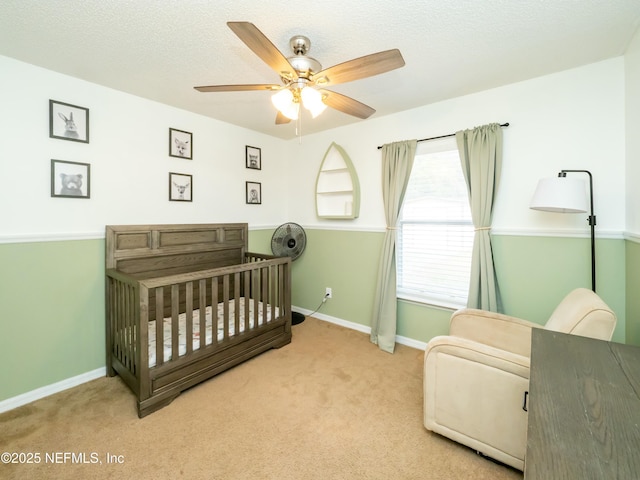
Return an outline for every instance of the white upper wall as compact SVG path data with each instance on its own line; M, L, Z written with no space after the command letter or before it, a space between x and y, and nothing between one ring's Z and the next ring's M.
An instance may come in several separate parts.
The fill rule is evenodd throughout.
M0 132L0 169L2 173L0 241L15 238L102 235L106 224L225 222L248 222L253 226L278 224L286 212L288 181L281 173L286 170L286 143L278 139L47 70L0 56ZM89 108L90 124L90 144L49 138L49 99ZM90 163L91 199L51 198L51 159ZM193 133L193 161L168 156L169 127ZM193 202L168 201L169 172L193 174ZM262 205L246 205L245 200L245 181L262 182ZM245 169L245 145L262 148L262 170Z
M626 181L626 231L635 237L640 238L640 190L637 183L640 178L640 48L640 29L638 29L627 50L625 58L626 116L626 166L627 170Z
M511 124L503 130L504 138L503 168L494 213L494 232L499 233L523 233L588 234L587 214L565 215L529 210L529 203L539 178L555 176L561 168L590 170L594 178L594 201L598 235L620 235L625 229L623 178L625 174L625 148L624 57L619 57L594 64L434 104L301 138L303 142L291 141L292 158L289 165L296 181L291 187L291 219L307 225L339 225L346 228L383 229L385 225L382 205L379 145L403 139L433 137L493 122ZM329 221L316 219L313 192L318 167L331 141L341 145L349 155L359 175L362 192L360 218L354 221ZM573 174L587 182L587 174Z
M251 226L270 226L293 220L306 226L383 230L385 225L382 205L379 145L398 140L436 136L492 122L511 123L504 133L503 168L494 215L494 232L587 234L586 215L562 215L529 210L529 201L539 178L556 175L560 169L587 169L594 174L597 235L618 235L625 231L625 196L622 178L629 167L629 178L638 178L638 167L630 159L638 157L639 146L629 141L625 165L625 57L620 57L559 73L343 127L287 142L0 56L0 126L3 140L0 144L0 163L5 181L0 196L3 207L0 240L33 235L91 235L103 233L105 224L247 221ZM327 148L334 141L346 149L357 171L361 188L360 218L352 221L321 220L316 217L314 191L317 172ZM91 136L89 145L48 138L48 99L90 108ZM91 199L50 198L51 158L91 164ZM194 199L192 203L168 201L168 172L193 174ZM168 131L170 127L193 132L193 161L168 156ZM262 182L263 205L245 205L245 181ZM633 185L627 186L634 213L626 230L640 231L640 196ZM245 169L245 144L262 148L262 170ZM626 129L639 130L638 108ZM638 87L630 88L627 70L627 95L639 96ZM626 62L639 51L637 35Z

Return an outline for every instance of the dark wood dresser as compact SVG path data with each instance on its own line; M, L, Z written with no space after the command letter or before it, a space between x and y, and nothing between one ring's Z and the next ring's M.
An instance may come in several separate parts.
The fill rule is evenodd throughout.
M640 348L627 345L554 332L535 328L532 334L530 385L528 404L528 433L524 480L587 480L640 479Z

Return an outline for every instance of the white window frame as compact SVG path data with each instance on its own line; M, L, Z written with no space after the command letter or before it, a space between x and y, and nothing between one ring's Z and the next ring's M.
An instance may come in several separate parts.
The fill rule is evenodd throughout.
M397 227L396 245L397 275L397 298L414 302L455 309L465 307L467 303L472 250L474 233L474 229L469 208L464 218L437 218L438 215L427 215L419 219L404 219L402 211L399 217ZM459 237L463 242L465 251L462 260L468 267L468 275L464 263L459 274L464 279L457 289L447 291L447 287L438 292L434 289L415 287L418 282L414 276L413 287L404 287L402 283L403 279L403 260L405 256L402 251L403 245L403 232L406 227L419 225L431 225L437 228L440 225L450 225L455 230L464 229L464 233ZM455 136L423 142L418 145L414 167L415 172L415 162L423 161L424 156L447 152L457 151ZM464 178L459 159L456 154L456 161L460 169L459 174L464 190L458 195L465 195L463 199L468 209L468 200ZM447 261L447 252L451 252L452 246L450 250L444 249L442 257L442 261ZM419 253L414 257L418 260L428 261L429 255L422 259L418 258ZM438 271L445 273L444 269Z

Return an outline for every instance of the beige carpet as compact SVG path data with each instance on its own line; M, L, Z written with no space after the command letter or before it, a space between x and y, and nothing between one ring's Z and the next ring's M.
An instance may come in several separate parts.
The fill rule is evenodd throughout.
M26 454L15 459L36 461L40 464L0 464L0 478L7 479L332 479L466 479L483 480L522 479L522 473L482 457L471 450L425 430L422 423L422 351L399 345L394 355L381 352L364 334L311 318L294 327L292 344L263 354L180 395L172 404L142 419L137 418L134 397L118 377L99 379L0 415L0 451Z

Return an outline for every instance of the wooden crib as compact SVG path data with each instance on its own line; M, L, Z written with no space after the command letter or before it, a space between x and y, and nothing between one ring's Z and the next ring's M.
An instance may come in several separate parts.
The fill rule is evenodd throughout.
M137 396L138 416L142 417L168 404L183 391L271 348L278 348L291 342L291 260L287 257L278 257L247 252L248 227L246 223L226 224L147 225L106 226L106 356L107 374L112 377L117 373Z

